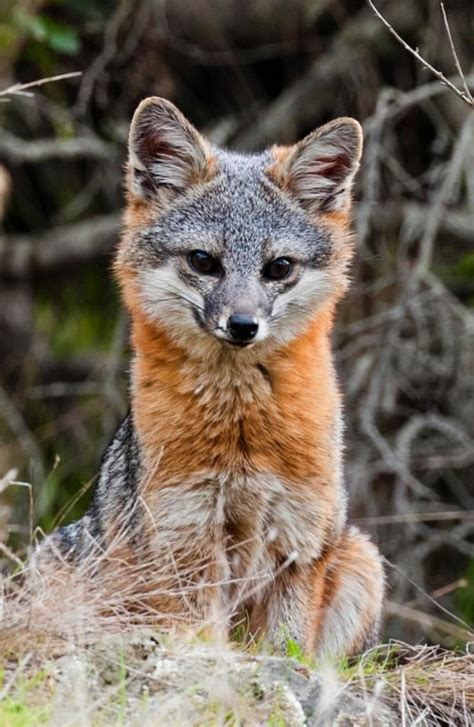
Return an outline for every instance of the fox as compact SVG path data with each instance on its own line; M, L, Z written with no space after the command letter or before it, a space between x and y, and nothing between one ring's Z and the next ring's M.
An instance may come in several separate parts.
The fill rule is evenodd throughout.
M148 601L164 624L205 623L218 618L228 632L244 618L249 635L278 644L282 633L311 655L356 655L376 642L381 627L385 582L382 556L369 537L348 522L348 496L343 474L343 415L331 341L336 308L347 289L354 244L351 216L353 183L362 155L362 129L356 119L345 117L328 122L293 145L277 145L254 154L219 148L203 137L171 101L153 96L141 102L131 121L125 179L126 197L122 232L113 265L131 327L130 409L103 455L90 508L80 521L58 528L40 547L75 567L96 551L147 571Z

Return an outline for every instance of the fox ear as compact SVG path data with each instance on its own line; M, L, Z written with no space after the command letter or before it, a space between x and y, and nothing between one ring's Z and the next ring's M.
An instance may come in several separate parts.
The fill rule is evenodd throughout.
M136 110L132 120L129 137L129 183L132 192L142 197L149 197L157 194L161 189L166 188L167 193L182 191L194 183L201 181L208 177L213 165L213 161L208 145L201 135L175 106L164 98L150 97L141 102Z
M273 177L287 188L305 208L312 212L321 211L327 212L348 210L350 204L353 179L358 168L362 150L362 130L360 124L352 118L341 117L317 129L288 150L286 156L283 150L277 148L274 152L277 158L277 163L271 170Z

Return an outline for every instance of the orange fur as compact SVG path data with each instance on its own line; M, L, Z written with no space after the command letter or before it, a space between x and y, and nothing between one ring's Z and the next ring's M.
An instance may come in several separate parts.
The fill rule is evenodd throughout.
M187 352L172 342L162 328L149 322L140 311L135 311L133 322L133 344L140 355L135 366L134 391L137 426L150 459L160 460L159 474L156 478L157 486L162 486L170 479L178 479L200 471L213 463L221 469L231 471L269 471L297 485L320 478L324 481L330 480L330 425L335 402L338 397L329 348L329 313L318 316L304 335L264 361L271 382L272 396L268 395L268 387L262 387L261 397L248 403L241 400L237 389L221 407L217 419L215 415L216 402L212 399L204 404L193 392L195 382L209 362L199 360L189 367ZM232 366L232 361L223 360L236 355L224 350L222 365Z

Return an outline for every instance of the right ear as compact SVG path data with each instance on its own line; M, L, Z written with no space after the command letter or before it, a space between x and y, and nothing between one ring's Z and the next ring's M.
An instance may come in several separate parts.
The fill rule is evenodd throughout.
M343 117L328 123L314 131L292 147L276 147L273 152L276 162L269 171L274 181L295 197L298 202L311 213L348 211L350 207L353 180L358 168L362 150L362 130L360 125L355 119Z
M142 198L149 198L159 193L164 187L168 193L183 191L193 184L209 179L214 168L214 161L207 142L177 108L168 100L158 97L149 97L140 103L133 116L129 137L129 185L132 192Z

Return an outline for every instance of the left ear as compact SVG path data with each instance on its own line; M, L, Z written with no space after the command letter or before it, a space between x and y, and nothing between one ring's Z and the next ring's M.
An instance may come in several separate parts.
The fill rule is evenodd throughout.
M347 117L341 117L317 129L295 145L287 149L277 148L273 151L277 161L269 172L275 181L289 191L309 212L323 212L346 211L350 205L353 180L361 159L363 134L360 124L354 119Z
M150 97L141 102L135 112L131 124L129 138L129 174L128 181L131 191L139 197L147 198L159 195L160 189L166 188L168 196L173 196L185 191L198 182L205 181L213 167L213 159L207 143L194 127L170 101L157 97Z

